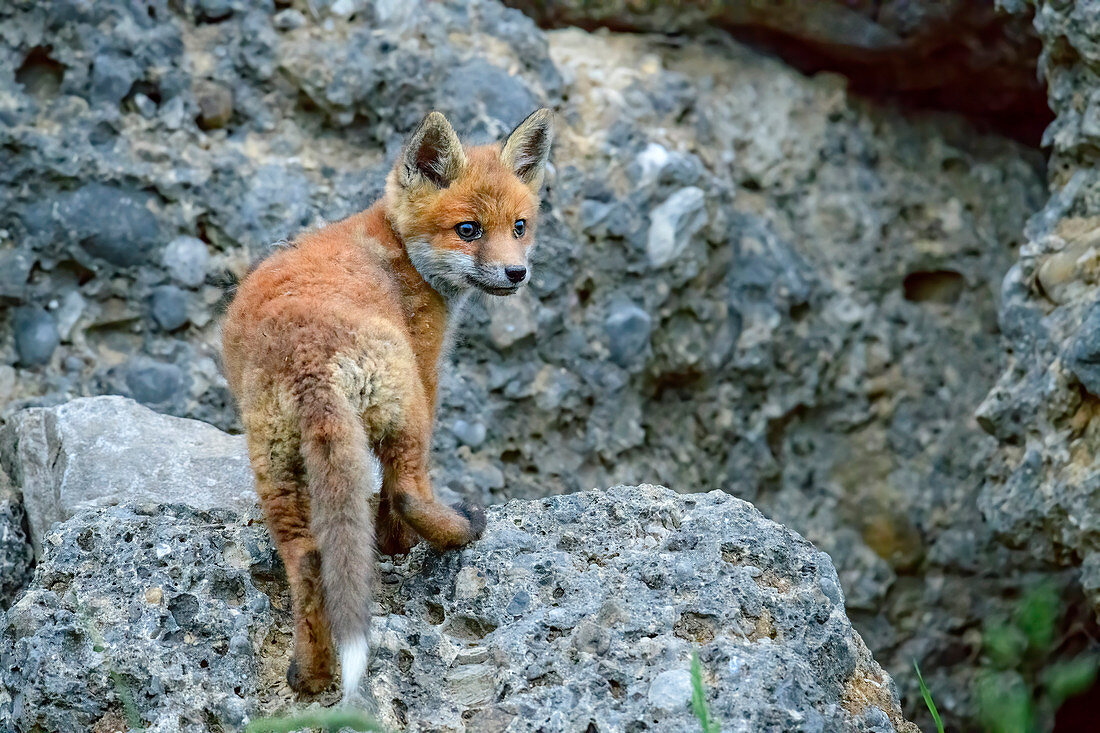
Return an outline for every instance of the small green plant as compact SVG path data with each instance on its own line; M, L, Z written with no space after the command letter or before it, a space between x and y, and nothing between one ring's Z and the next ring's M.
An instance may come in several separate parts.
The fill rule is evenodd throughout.
M94 652L103 653L107 663L108 673L119 699L127 722L131 729L142 729L146 727L136 706L131 688L125 679L115 667L107 650L106 642L79 598L75 598L74 603L76 614L89 637L92 639Z
M691 665L692 697L692 707L694 714L699 720L703 733L721 733L720 725L711 716L707 705L702 673L702 667L697 653L693 650Z
M944 733L945 729L940 715L933 699L931 693L924 680L916 660L913 663L922 696L927 707L934 721L938 733Z
M1051 663L1050 659L1061 643L1057 636L1062 614L1062 603L1053 585L1045 584L1032 589L1018 604L1010 618L1002 618L988 623L983 631L984 664L975 682L974 692L981 724L987 733L1029 733L1049 727L1058 709L1065 700L1087 690L1096 680L1099 659L1095 655L1085 654Z
M289 733L306 729L320 729L327 732L334 733L346 728L356 731L363 731L389 733L387 729L371 716L363 711L335 709L323 709L303 712L283 717L274 717L255 720L246 726L245 733Z

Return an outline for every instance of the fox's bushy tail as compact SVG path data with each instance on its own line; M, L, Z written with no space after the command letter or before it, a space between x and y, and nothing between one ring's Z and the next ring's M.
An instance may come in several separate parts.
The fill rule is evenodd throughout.
M362 425L347 400L326 384L319 383L298 389L298 402L301 413L301 446L311 498L311 529L321 554L321 575L325 612L340 659L345 703L358 688L367 664L371 601L371 585L375 568L375 543L374 520L369 505L372 483L378 480L377 461L372 465L370 448Z

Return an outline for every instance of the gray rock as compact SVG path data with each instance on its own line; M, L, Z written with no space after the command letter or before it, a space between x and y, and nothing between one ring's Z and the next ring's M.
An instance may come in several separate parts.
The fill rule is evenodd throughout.
M626 367L632 364L648 347L652 324L652 318L645 310L631 303L621 303L615 305L605 320L604 327L608 338L611 358L618 365Z
M188 320L188 296L184 291L174 285L166 285L155 288L152 293L150 306L152 317L159 327L167 331L173 331L187 324Z
M53 353L59 344L60 339L54 319L48 312L38 306L24 306L14 310L12 314L12 325L14 333L16 350L21 364L27 366L38 366L48 363Z
M692 239L706 224L705 193L697 187L687 187L677 191L653 210L650 215L650 224L647 243L647 251L651 265L661 267L673 261L683 253Z
M1100 611L1100 561L1096 529L1100 524L1100 482L1094 458L1100 447L1093 410L1100 387L1100 284L1094 264L1100 244L1096 225L1100 204L1095 194L1100 182L1095 76L1100 70L1100 2L1048 3L1036 8L1034 21L1044 49L1040 59L1040 73L1047 81L1050 106L1057 116L1042 138L1050 148L1050 199L1028 220L1019 260L1006 277L999 317L1005 336L1006 361L1003 372L978 409L979 424L1000 442L986 470L978 501L987 520L1003 540L1041 562L1045 572L1057 578L1059 593L1068 597L1084 591L1087 609L1078 618L1066 617L1065 627L1092 622ZM1048 716L1037 723L1040 728L1054 725ZM1047 665L1057 662L1058 652L1052 649ZM1053 569L1060 565L1070 569L1058 577ZM1034 692L1045 705L1043 689Z
M123 397L99 397L75 400L55 408L34 408L16 414L0 431L0 461L22 497L36 551L40 552L50 524L67 519L83 509L129 501L177 502L201 508L250 506L256 501L244 437L228 435L205 423L158 414Z
M498 66L480 59L475 59L453 67L443 81L441 90L444 95L464 105L480 105L486 114L502 123L506 133L538 107L538 102L521 77L508 73Z
M147 260L149 253L160 238L160 224L151 209L152 197L147 194L98 183L90 183L63 197L59 203L61 222L79 236L83 249L93 256L120 267L134 266Z
M657 487L641 485L491 507L485 537L461 552L441 556L420 545L403 560L385 563L372 631L374 653L364 685L384 725L414 731L526 731L625 730L640 719L661 730L691 730L697 725L690 707L690 656L698 648L711 711L726 730L917 730L902 717L892 681L873 659L846 617L833 566L826 554L728 494L682 495ZM214 724L236 731L252 718L285 706L290 696L281 675L290 654L285 589L269 540L260 525L224 512L130 504L88 511L50 530L34 581L3 620L0 671L0 727L90 730L118 710L118 691L109 674L120 676L151 731L201 731Z
M693 689L690 671L686 669L667 670L655 676L649 688L648 695L649 704L655 710L665 712L679 712L690 705Z
M164 265L171 277L178 283L187 287L197 287L202 284L205 278L209 260L209 255L206 244L198 238L187 236L181 236L172 240L165 248L163 254Z
M125 370L124 382L128 396L145 405L162 405L173 401L184 387L184 376L179 367L173 364L159 362L144 358L139 358L132 361Z

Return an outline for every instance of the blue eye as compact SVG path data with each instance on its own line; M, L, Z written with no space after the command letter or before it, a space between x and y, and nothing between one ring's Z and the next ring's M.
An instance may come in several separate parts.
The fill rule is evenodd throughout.
M472 241L482 237L482 227L476 222L469 221L457 224L454 228L459 237L466 241Z
M525 232L526 228L526 223L525 219L520 219L515 222L513 232L515 237L519 238L523 236Z

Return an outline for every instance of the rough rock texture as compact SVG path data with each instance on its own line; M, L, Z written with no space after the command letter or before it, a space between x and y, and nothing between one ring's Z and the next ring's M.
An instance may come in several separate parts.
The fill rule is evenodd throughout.
M159 414L124 397L105 396L75 400L55 408L34 408L20 412L0 430L0 465L10 476L22 499L36 553L41 551L42 542L50 525L91 507L116 504L125 501L177 502L200 508L246 508L255 504L254 484L244 437L228 435L206 423Z
M1050 104L1057 114L1043 141L1050 146L1050 201L1028 223L1019 262L1006 275L999 318L1010 357L1008 365L978 411L980 424L1000 440L1000 451L978 499L989 522L1007 541L1042 561L1080 568L1080 580L1092 611L1100 615L1100 475L1095 458L1100 447L1100 147L1100 3L1042 3L1034 21L1044 44L1041 66L1049 87Z
M6 473L0 467L0 611L6 608L29 579L33 563L33 551L28 534L25 512L20 494L11 485Z
M276 609L260 586L285 582L267 531L260 524L238 523L228 510L206 512L182 506L125 505L91 510L51 529L44 539L45 555L36 567L35 580L5 614L0 640L0 730L101 731L128 730L121 696L129 695L152 731L165 732L240 729L277 672L264 670L283 661L273 657L272 647L288 643L285 614Z
M684 730L692 728L689 670L691 649L700 649L711 709L727 731L915 731L901 716L895 689L848 621L836 572L828 555L724 492L684 496L662 488L642 485L494 506L484 538L465 551L441 557L422 546L396 564L386 564L373 632L376 649L366 683L384 724L408 731L605 731ZM288 653L285 588L268 538L261 526L234 520L229 513L128 505L90 511L52 529L33 584L7 614L0 640L0 727L89 730L120 718L119 686L126 688L150 731L206 731L221 725L231 730L280 704L286 687L277 677Z
M279 8L252 2L94 3L46 1L0 4L0 148L11 153L0 171L0 297L13 315L0 318L0 400L15 408L97 393L121 393L163 412L239 427L216 361L218 282L302 227L362 208L374 197L402 136L429 107L443 109L463 132L485 137L502 133L538 103L557 108L559 129L531 287L521 296L476 306L445 381L435 446L436 484L490 504L624 482L658 481L682 492L722 487L803 533L835 557L853 617L876 654L902 680L911 712L922 708L910 670L913 656L935 677L940 707L965 716L978 619L1005 606L1044 564L1000 544L974 501L997 444L972 417L1003 366L995 306L1027 217L1045 201L1036 153L943 115L908 116L848 96L843 79L826 73L811 79L725 38L684 40L574 30L541 32L528 17L493 2L316 1Z
M1051 117L1041 80L1035 72L1040 46L1024 2L1013 13L999 12L994 0L950 0L946 2L913 2L909 0L814 0L806 3L783 0L688 1L672 3L614 0L505 0L506 4L523 10L545 26L572 25L665 33L699 33L715 26L724 29L739 39L777 51L788 63L808 73L827 70L846 74L856 91L901 101L909 106L955 110L1035 145Z

